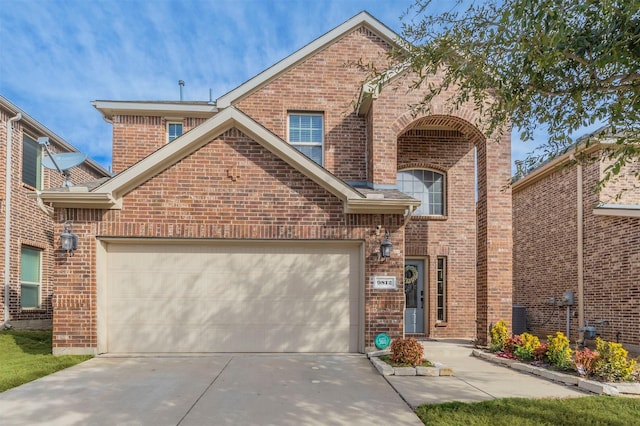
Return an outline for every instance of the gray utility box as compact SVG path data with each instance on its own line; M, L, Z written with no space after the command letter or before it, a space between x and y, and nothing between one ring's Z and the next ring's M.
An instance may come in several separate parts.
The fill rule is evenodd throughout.
M527 331L526 320L526 307L519 305L513 305L512 310L512 331L514 335L518 335L523 333Z

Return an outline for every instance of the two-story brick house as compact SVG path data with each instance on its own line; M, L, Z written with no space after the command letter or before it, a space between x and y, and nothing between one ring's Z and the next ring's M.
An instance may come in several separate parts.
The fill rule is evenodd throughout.
M587 148L583 146L579 152L588 154L592 161L572 162L575 153L571 152L559 157L527 174L513 184L514 286L514 303L524 307L527 330L543 338L557 331L568 333L572 341L583 341L585 326L595 327L595 333L603 339L624 344L629 349L640 351L640 191L637 175L640 171L640 163L630 163L600 191L595 190L611 161L601 157L601 145L594 144Z
M471 104L450 112L444 97L433 102L429 114L413 115L406 106L422 98L420 91L388 90L370 94L363 70L347 65L359 59L383 65L389 49L396 45L397 35L364 11L211 103L95 101L94 105L113 126L113 166L116 176L99 186L73 191L46 191L41 198L55 207L58 236L66 219L73 221L79 249L57 260L54 329L54 353L272 351L363 352L381 332L395 338L408 334L431 337L461 337L486 342L489 324L511 315L511 193L503 190L510 177L509 135L489 141L475 124L478 118ZM392 243L390 258L381 256L381 244Z
M0 313L4 327L28 328L51 328L53 283L52 275L54 260L53 209L39 205L31 196L44 188L63 185L64 177L58 172L42 167L42 159L46 154L38 139L44 137L49 138L49 148L52 153L77 152L75 148L7 99L0 95L0 140L2 144L0 150L0 192L2 199L2 212L0 216L0 237L2 241L0 270L3 284L0 294ZM84 182L110 176L109 172L88 158L80 165L69 170L72 182Z

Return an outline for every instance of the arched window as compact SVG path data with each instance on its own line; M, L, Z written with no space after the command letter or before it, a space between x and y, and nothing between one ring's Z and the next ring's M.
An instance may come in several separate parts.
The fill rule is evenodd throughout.
M397 177L398 187L400 191L421 201L421 205L414 213L414 215L445 215L445 183L443 174L431 170L417 169L399 170Z

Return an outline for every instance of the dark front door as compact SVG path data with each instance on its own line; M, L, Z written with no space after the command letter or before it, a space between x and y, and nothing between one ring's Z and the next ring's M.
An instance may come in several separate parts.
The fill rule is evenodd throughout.
M405 262L404 287L406 300L405 311L405 333L424 333L424 262L421 260L408 260Z

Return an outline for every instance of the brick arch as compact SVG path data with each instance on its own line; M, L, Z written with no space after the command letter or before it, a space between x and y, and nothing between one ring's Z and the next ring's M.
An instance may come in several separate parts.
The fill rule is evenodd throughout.
M464 109L460 110L461 117L447 114L432 114L417 118L413 114L410 110L404 113L393 123L392 128L397 137L410 130L422 128L440 128L445 127L459 131L469 139L469 141L476 145L485 140L485 137L479 129L470 122L462 117L474 117L474 113Z
M432 170L446 175L447 171L444 167L427 162L410 162L408 163L402 163L398 165L398 171L410 169L423 169Z

